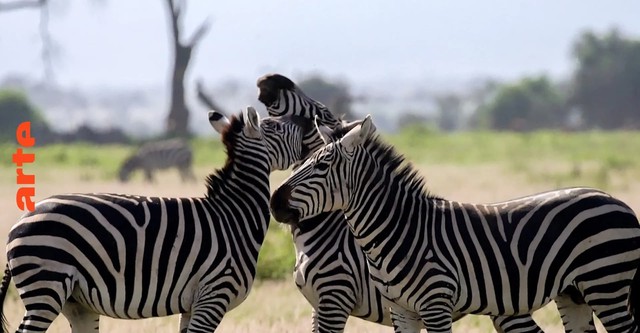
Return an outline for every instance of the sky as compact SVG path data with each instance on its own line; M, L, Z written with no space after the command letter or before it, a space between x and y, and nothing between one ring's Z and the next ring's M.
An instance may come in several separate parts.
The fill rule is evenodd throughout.
M573 67L570 52L571 44L585 28L603 32L613 26L619 27L623 33L640 37L640 1L565 0L417 1L340 0L304 1L283 0L253 1L244 0L222 1L188 0L184 20L185 40L201 22L209 17L212 21L211 29L195 50L189 80L201 77L208 81L235 79L250 81L267 72L277 72L293 77L313 73L321 73L353 83L372 81L391 82L426 79L443 80L489 76L509 79L525 75L545 73L558 77L568 75ZM171 56L167 13L164 0L52 0L50 31L59 47L55 68L57 82L65 87L96 88L104 87L123 88L162 87L168 82ZM37 11L25 10L0 14L0 80L9 73L40 77L42 72Z

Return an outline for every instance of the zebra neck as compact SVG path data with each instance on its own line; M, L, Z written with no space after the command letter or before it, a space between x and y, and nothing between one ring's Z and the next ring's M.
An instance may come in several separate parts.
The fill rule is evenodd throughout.
M291 233L296 247L302 247L320 242L328 243L327 239L335 237L337 235L341 235L349 229L345 222L344 212L340 211L333 211L331 212L324 212L312 217L303 220L296 226L291 225Z
M345 216L358 245L363 249L372 263L379 262L384 253L393 253L405 247L400 243L411 243L410 239L421 228L426 228L426 217L429 210L429 201L422 188L393 175L379 173L373 177L369 176L356 184L348 207L345 211Z
M211 203L213 207L219 207L223 211L221 215L242 222L242 226L237 229L237 233L255 240L258 246L262 244L268 227L270 215L268 206L270 193L269 178L270 170L266 156L258 161L255 157L251 158L246 156L236 156L234 160L229 163L215 174L209 176L207 198Z

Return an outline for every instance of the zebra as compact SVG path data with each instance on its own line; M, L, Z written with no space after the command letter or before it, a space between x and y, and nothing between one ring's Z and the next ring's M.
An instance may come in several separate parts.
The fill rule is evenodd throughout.
M206 196L199 198L165 198L115 194L69 194L52 196L38 203L35 210L22 216L9 232L7 247L7 263L0 287L0 306L4 301L11 278L27 310L17 332L46 331L52 321L61 313L69 320L73 332L99 332L99 315L125 319L136 319L180 314L180 332L214 332L226 312L236 307L247 297L255 278L257 257L269 223L269 173L276 168L285 168L301 158L303 133L308 126L301 126L299 117L260 118L255 109L248 107L243 113L229 121L215 113L209 113L210 122L216 130L223 129L222 139L227 151L226 164L206 179ZM283 164L284 151L288 151L288 162ZM3 319L2 332L6 332L6 323Z
M567 188L491 204L472 204L446 200L425 191L423 179L403 157L377 137L371 118L367 116L364 121L337 141L329 143L313 155L276 189L270 200L271 215L279 222L297 224L303 219L326 212L343 210L350 230L366 255L372 280L384 297L394 302L392 307L418 314L428 332L451 332L452 314L483 314L502 317L528 314L555 299L563 312L563 323L567 332L594 332L592 312L598 317L608 332L638 332L640 285L640 274L636 274L640 261L640 227L634 211L623 202L602 191L589 188Z
M125 159L120 168L118 176L120 181L125 182L129 180L131 173L137 170L143 170L146 181L153 182L153 171L158 170L165 169L174 167L177 168L183 181L187 180L195 183L196 179L192 169L193 155L192 150L188 143L180 139L170 139L166 140L156 141L149 142L143 145L132 155Z
M312 307L312 332L342 332L350 315L369 321L392 327L390 304L372 284L364 253L344 222L345 217L342 211L322 213L304 220L296 225L289 225L296 253L293 277L296 286ZM321 103L310 98L288 78L279 74L268 74L258 79L259 99L266 107L270 116L289 115L297 115L305 117L315 117L317 128L325 135L339 136L359 125L361 121L347 123L340 119L336 120L332 112ZM529 314L520 316L492 318L496 329L500 332L538 333L542 332ZM403 325L406 332L419 330L421 325L418 319L410 320L411 314L405 314L404 318L396 318L397 325ZM320 142L315 141L307 142L312 153L321 148L325 143L320 137Z

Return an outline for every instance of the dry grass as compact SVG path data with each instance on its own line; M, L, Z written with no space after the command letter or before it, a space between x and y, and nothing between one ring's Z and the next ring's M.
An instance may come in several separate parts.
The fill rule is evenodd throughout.
M428 178L427 184L432 192L448 198L464 201L485 202L501 200L554 188L553 183L542 180L533 185L524 175L515 175L512 169L498 165L466 166L436 165L423 165L419 168ZM226 315L219 331L228 332L310 332L310 308L291 281L258 283L246 302ZM173 171L161 173L156 184L148 185L137 179L128 185L100 180L87 180L81 175L68 170L52 170L41 167L36 177L36 199L40 200L52 194L74 192L117 192L147 195L174 196L201 196L204 192L203 183L193 184L181 182ZM132 321L116 320L109 318L102 318L101 329L111 332L176 332L179 318L174 317ZM5 237L11 226L22 214L15 206L15 193L17 186L12 182L14 170L5 168L1 172L2 190L0 194L0 209L2 220L0 224L0 237ZM534 315L538 323L548 332L563 332L554 304L551 304ZM470 316L455 324L454 332L493 332L491 325L486 317ZM640 211L640 181L626 183L624 188L610 192L629 203L636 211ZM20 300L10 296L5 302L4 309L11 329L17 327L23 310ZM347 332L388 332L392 329L353 318L348 321ZM69 332L68 323L60 316L49 332ZM273 178L273 184L277 185L287 174L278 172ZM209 170L199 168L196 173L202 180Z

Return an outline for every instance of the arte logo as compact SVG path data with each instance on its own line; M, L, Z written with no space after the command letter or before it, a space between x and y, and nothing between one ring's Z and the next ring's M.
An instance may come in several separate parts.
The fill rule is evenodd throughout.
M13 162L16 166L16 181L19 186L21 186L16 193L16 201L17 207L21 210L26 210L32 211L36 208L33 199L35 195L35 174L25 174L23 170L23 164L29 164L35 161L35 153L23 153L23 147L33 147L35 144L35 139L31 135L31 126L30 122L23 122L16 128L16 141L20 146L13 155ZM30 186L23 186L25 185L32 185Z

